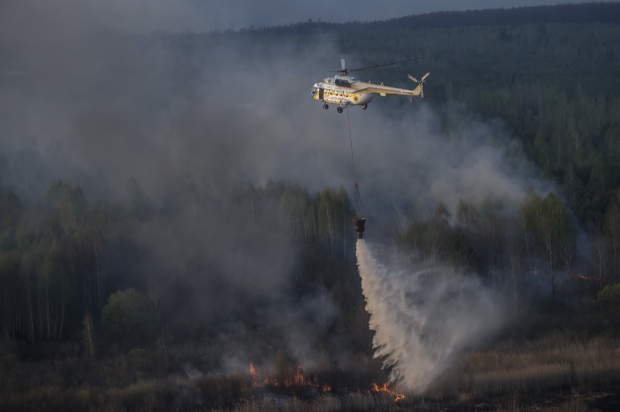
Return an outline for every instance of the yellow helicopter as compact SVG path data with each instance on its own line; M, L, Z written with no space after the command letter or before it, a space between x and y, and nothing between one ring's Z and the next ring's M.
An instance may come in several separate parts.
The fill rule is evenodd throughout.
M329 109L328 103L338 105L337 109L338 113L342 113L344 108L350 106L359 105L362 109L366 110L369 102L373 100L374 94L379 94L380 96L395 95L400 95L407 96L411 99L415 96L424 97L423 90L423 84L430 73L426 74L419 80L408 74L408 78L417 83L418 85L415 89L411 90L386 86L382 83L379 85L370 83L363 83L358 78L347 75L351 72L375 70L380 69L393 68L402 63L420 59L418 58L386 64L355 69L346 69L345 59L341 59L341 70L335 71L341 74L326 78L321 82L315 83L311 91L311 95L313 99L323 102L323 109Z

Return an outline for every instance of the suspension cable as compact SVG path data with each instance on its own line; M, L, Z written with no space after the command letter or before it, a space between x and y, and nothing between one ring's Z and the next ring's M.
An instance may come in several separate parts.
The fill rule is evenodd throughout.
M357 187L356 173L354 157L354 153L353 149L352 138L349 114L348 107L347 105L346 109L348 125L348 130L350 141L350 146L352 161L354 180L354 187Z
M354 196L355 218L365 218L365 214L363 208L363 206L357 182L353 147L349 113L347 105L346 110L347 114L348 130L350 141L350 147L352 160L352 164L354 179Z

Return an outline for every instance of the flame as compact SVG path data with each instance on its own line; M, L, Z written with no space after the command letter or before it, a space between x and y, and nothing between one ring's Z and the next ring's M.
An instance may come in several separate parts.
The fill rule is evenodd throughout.
M256 369L252 363L249 364L249 369L252 380L252 387L260 387L270 385L270 384L276 387L304 386L305 385L315 387L324 392L328 392L332 389L330 385L323 383L319 383L314 380L309 380L304 375L301 366L297 367L294 375L291 379L285 380L283 384L275 378L266 377L262 378L262 383L259 383L256 378Z
M302 370L301 366L297 366L295 374L293 378L284 382L284 387L295 386L301 386L305 385L315 387L324 392L328 392L332 389L330 385L326 384L320 384L314 380L310 380L305 377Z
M257 387L258 385L257 381L256 380L256 370L252 362L251 364L250 362L249 369L252 380L252 387Z
M397 401L401 400L405 398L405 395L403 394L398 393L388 388L386 383L384 383L382 387L380 387L375 383L373 383L373 386L372 391L382 393L386 393L390 395L395 397L395 401Z
M294 377L292 381L289 381L285 382L285 386L298 385L302 385L306 382L305 381L304 377L301 371L301 366L298 366Z

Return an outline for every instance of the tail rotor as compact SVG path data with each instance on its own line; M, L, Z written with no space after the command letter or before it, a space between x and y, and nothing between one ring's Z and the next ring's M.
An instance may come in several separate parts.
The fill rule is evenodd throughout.
M419 90L419 94L422 99L424 98L423 87L424 82L425 84L425 79L430 75L430 71L429 73L427 73L420 79L422 80L418 80L414 77L410 75L408 75L408 78L417 83L418 83L418 86L415 91L413 92L417 91L418 88Z

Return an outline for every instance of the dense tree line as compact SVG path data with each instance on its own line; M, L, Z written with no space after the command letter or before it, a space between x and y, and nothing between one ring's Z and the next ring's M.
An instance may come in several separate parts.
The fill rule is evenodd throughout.
M48 190L47 205L30 209L23 206L19 198L10 189L4 189L0 195L0 214L3 218L0 253L0 274L2 286L2 335L6 338L19 338L31 341L42 339L60 339L79 324L82 315L76 314L75 305L81 307L80 312L85 310L100 311L105 299L105 281L101 267L103 248L101 229L111 219L114 212L106 202L88 203L79 187L73 188L61 182L57 182Z
M77 339L85 328L86 341L93 340L90 329L105 325L102 337L115 341L126 341L132 344L144 343L144 337L156 338L149 324L151 318L161 331L165 330L182 338L199 336L205 325L188 323L173 315L182 311L187 278L151 275L145 279L140 255L145 252L135 241L135 234L143 227L159 219L170 219L184 208L197 207L190 197L177 205L177 210L154 210L134 181L130 186L133 198L126 206L117 206L104 201L90 201L85 198L80 188L58 181L48 190L46 204L26 207L10 189L3 189L0 198L0 214L2 221L0 236L0 313L2 337L27 341ZM330 330L348 343L365 350L369 337L364 321L354 321L365 314L354 262L354 234L350 228L351 204L345 191L328 189L313 196L299 186L282 183L270 183L266 187L241 189L230 202L232 214L240 226L282 233L300 247L302 264L294 277L293 294L301 298L305 294L325 288L339 308L342 317ZM132 286L138 289L123 296L116 292L126 286ZM152 315L144 308L147 297ZM217 289L218 285L214 283L205 287Z
M25 207L11 190L3 189L0 204L2 223L0 258L0 291L2 336L27 341L73 339L83 339L87 348L95 337L134 345L151 343L164 333L182 339L207 337L213 333L208 325L186 319L195 307L185 308L188 274L144 277L139 256L145 252L135 239L140 226L164 219L186 207L197 207L191 197L175 212L154 209L137 194L126 207L85 199L80 188L58 181L49 189L46 204L35 207ZM618 281L620 212L617 205L604 217L612 241L592 242L593 252L587 257L577 255L577 224L562 200L552 193L542 196L532 192L520 205L518 214L506 212L506 205L492 201L478 203L462 200L454 217L442 203L430 215L411 219L390 234L394 247L431 265L448 264L463 276L480 274L492 288L504 290L514 297L515 309L523 302L525 294L547 297L554 305L571 306L594 293L605 284ZM351 227L352 207L346 191L329 189L313 195L297 185L272 181L264 187L240 188L230 201L232 214L241 226L282 233L299 247L300 265L294 270L291 293L298 299L325 289L339 311L335 322L325 319L319 341L326 347L342 346L363 354L369 350L370 335L354 258L355 236ZM230 289L219 289L222 285L212 283L204 287L232 294L231 299L244 298ZM135 271L119 270L114 261L118 259ZM253 325L252 315L238 315ZM128 256L118 248L134 251ZM596 278L595 288L583 287L592 283Z
M572 4L567 5L487 9L483 10L471 10L460 12L447 11L418 15L413 15L381 21L365 22L331 23L316 21L302 22L281 26L262 28L258 30L272 33L293 35L301 33L308 34L319 32L342 31L349 31L353 32L387 30L451 28L469 26L503 26L529 24L570 23L586 24L595 23L620 23L620 18L618 14L620 7L617 3L600 3Z

